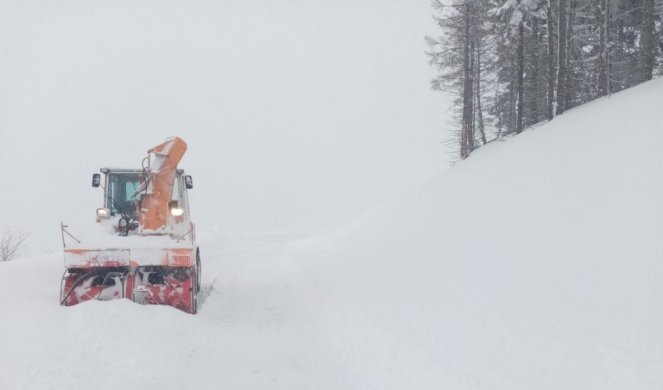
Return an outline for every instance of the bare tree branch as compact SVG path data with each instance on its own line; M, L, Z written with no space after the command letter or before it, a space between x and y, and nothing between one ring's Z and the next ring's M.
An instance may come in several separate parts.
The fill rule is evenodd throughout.
M0 239L0 262L10 261L17 257L20 253L26 242L29 236L29 234L23 231L17 231L9 229L2 234L2 236Z

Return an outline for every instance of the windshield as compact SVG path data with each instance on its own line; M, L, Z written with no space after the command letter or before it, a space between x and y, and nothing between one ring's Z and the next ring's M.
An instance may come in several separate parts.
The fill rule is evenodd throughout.
M140 195L132 197L143 181L143 177L142 173L123 173L109 173L108 187L106 192L107 200L107 207L111 210L111 214L114 215L118 213L133 216L135 215L135 205L131 202L139 199Z

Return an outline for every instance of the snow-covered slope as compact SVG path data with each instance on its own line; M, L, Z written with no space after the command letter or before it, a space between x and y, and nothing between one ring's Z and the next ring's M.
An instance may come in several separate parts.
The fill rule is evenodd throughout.
M316 276L310 300L320 302L320 315L340 353L354 357L351 369L370 388L545 389L653 389L663 387L663 208L661 105L663 101L663 80L659 80L571 111L548 124L529 131L505 143L490 146L406 196L380 208L330 239L302 243L296 251L299 263Z
M550 123L503 142L492 144L443 174L402 197L380 207L339 232L326 235L303 231L278 234L203 232L204 290L201 312L195 317L167 307L143 307L127 301L91 302L68 308L57 306L58 284L63 262L58 254L0 264L0 388L55 389L94 387L100 389L133 388L342 389L660 389L663 384L663 243L663 200L660 106L663 96L662 79L569 112Z

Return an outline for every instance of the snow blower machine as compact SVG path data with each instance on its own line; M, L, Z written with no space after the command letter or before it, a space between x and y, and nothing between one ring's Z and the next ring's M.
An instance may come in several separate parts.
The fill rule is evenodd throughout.
M148 150L141 169L101 168L100 173L92 175L92 186L103 188L103 207L96 209L97 231L86 237L72 234L67 225L61 224L64 253L65 271L61 282L60 303L66 307L90 300L106 300L126 298L141 304L169 305L192 314L197 313L197 299L201 284L201 270L200 255L195 236L195 225L190 221L188 190L193 188L192 178L176 167L188 148L182 139L174 137Z

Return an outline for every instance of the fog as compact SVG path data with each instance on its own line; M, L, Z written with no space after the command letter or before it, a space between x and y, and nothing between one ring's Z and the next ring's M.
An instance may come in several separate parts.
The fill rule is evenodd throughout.
M31 234L29 254L60 250L59 221L73 226L94 220L95 209L101 205L101 191L90 187L90 175L103 166L139 167L147 149L176 134L190 145L180 166L194 177L192 214L200 229L255 231L340 226L395 195L427 179L447 166L448 155L440 142L446 139L447 98L428 89L434 70L427 65L424 36L437 33L429 2L415 0L313 1L309 0L143 1L0 1L0 218L0 228L23 229Z

